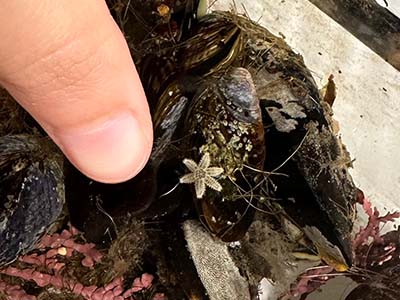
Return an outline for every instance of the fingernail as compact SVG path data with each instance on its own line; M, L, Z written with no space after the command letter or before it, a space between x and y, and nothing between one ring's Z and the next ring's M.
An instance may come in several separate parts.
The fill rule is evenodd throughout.
M125 181L135 176L145 165L148 159L151 146L143 132L137 120L129 112L115 117L94 128L82 128L66 133L56 133L54 139L61 148L70 161L83 173L94 180L107 183L115 183Z

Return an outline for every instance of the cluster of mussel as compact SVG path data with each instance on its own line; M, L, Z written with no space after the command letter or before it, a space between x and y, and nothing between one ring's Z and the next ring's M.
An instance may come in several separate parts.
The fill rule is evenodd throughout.
M248 18L228 12L216 12L202 16L197 1L154 0L114 1L109 2L112 13L126 36L148 98L153 120L155 140L150 160L141 173L130 181L114 185L106 185L89 180L70 165L36 124L10 100L3 99L1 105L2 114L0 148L0 266L12 262L18 255L30 251L43 233L57 221L66 219L83 232L89 240L101 243L118 235L115 223L127 216L145 220L157 220L176 231L184 220L196 218L215 236L225 242L242 240L256 214L266 214L274 225L289 222L304 233L303 245L339 271L346 270L352 263L351 235L357 191L347 171L350 162L343 146L332 128L331 109L328 103L323 102L312 76L300 57L282 40Z

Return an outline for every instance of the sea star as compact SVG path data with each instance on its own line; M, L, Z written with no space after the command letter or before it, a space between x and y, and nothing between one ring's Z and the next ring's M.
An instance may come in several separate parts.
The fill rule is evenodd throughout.
M180 183L184 183L189 184L194 183L195 187L196 197L201 200L205 192L207 186L215 190L220 192L222 189L222 187L218 181L214 177L221 175L224 171L224 169L220 167L209 167L211 162L209 153L205 153L198 164L194 161L190 159L184 159L183 162L186 166L192 173L186 174L180 178Z

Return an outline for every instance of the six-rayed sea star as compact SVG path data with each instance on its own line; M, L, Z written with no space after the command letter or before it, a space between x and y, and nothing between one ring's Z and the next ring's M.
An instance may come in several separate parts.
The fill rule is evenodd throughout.
M186 166L192 173L186 174L180 178L180 183L184 183L189 184L194 183L195 187L196 197L201 200L205 192L207 186L217 191L221 191L222 187L218 181L214 177L221 175L225 171L220 167L210 167L210 157L209 153L205 153L198 164L194 161L190 159L184 159L183 162Z

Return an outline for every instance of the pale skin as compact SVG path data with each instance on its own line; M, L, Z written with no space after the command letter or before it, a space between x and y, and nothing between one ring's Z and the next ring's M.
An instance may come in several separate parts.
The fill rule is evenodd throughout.
M13 96L41 125L73 164L86 175L101 182L112 183L122 182L133 177L143 168L150 154L152 142L152 128L149 110L144 92L124 38L111 16L104 0L0 0L0 85L6 88Z

